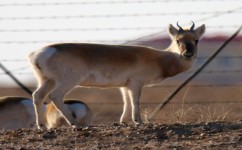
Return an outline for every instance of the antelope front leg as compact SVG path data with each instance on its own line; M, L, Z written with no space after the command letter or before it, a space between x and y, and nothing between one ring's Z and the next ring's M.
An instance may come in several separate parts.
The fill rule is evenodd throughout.
M36 124L38 129L45 130L47 129L45 125L44 115L43 106L43 99L37 97L35 93L33 93L34 100L33 100L35 112L36 120Z
M120 92L121 91L124 104L123 108L123 112L120 119L120 123L123 124L127 124L128 120L130 115L131 105L129 97L129 93L127 88L123 87L124 88L120 88Z
M49 80L48 80L44 82L43 82L41 86L33 93L33 102L35 111L36 121L36 122L38 129L46 130L47 129L45 125L45 119L44 114L45 114L43 110L43 103L45 98L48 93L53 87L53 82Z
M142 87L141 85L135 84L133 85L131 85L127 88L129 88L129 94L131 102L132 112L132 119L136 125L138 125L143 124L143 123L141 119L140 112L139 103Z

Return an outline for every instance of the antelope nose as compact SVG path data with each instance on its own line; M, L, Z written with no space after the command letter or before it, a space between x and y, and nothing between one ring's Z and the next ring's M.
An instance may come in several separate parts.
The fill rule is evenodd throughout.
M183 55L187 58L189 58L193 56L193 53L191 52L185 52Z

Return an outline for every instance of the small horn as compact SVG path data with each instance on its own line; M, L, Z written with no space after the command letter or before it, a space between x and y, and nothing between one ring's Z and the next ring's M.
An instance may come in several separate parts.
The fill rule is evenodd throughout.
M179 31L183 31L182 27L180 26L179 25L177 20L177 26L179 27Z
M190 31L193 31L195 26L194 22L192 21L191 20L192 24L192 27L191 25Z

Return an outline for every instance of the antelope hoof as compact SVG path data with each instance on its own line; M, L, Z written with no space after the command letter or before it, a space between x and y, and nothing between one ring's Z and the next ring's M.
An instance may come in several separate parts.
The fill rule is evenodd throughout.
M124 127L127 127L128 125L128 124L124 122L120 122L120 125Z
M47 127L45 125L41 124L39 125L37 125L37 129L43 131L47 131Z
M82 128L80 126L76 125L72 125L70 126L74 129L77 129Z
M134 121L135 123L135 127L139 127L143 125L143 122L141 121Z
M82 126L77 123L72 123L70 124L72 128L77 129L82 128L80 127Z

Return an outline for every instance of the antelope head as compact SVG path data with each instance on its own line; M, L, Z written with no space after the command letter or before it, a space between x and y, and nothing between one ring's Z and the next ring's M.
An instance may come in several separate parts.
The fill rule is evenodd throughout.
M204 33L205 31L205 26L204 24L199 27L195 29L194 30L195 25L193 21L192 24L190 28L188 29L184 29L177 23L177 25L178 29L174 27L174 26L170 24L168 30L170 35L173 42L173 46L175 46L175 48L173 47L175 50L180 56L180 58L185 58L183 59L189 60L196 57L197 53L197 47L199 40Z

